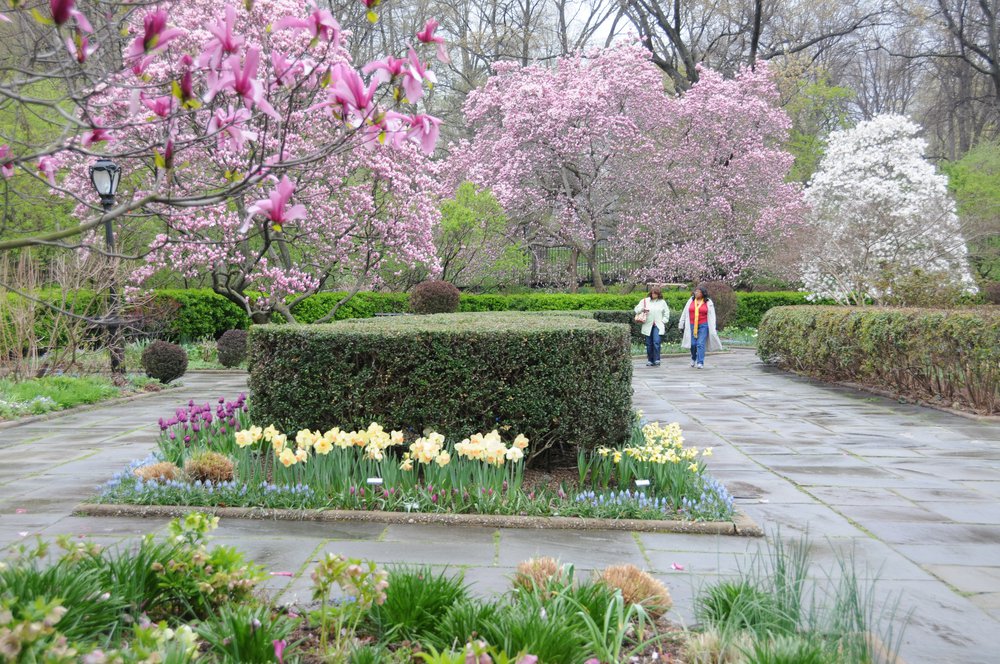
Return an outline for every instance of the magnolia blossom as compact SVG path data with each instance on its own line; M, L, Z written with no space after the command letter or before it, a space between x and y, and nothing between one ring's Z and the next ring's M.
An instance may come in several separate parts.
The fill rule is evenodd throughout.
M133 71L137 74L142 74L152 60L154 55L164 50L169 43L184 34L184 31L176 28L167 28L168 13L162 9L157 9L146 14L143 19L143 34L134 39L125 53L126 60L134 62Z
M827 151L805 194L812 209L808 222L815 242L807 251L801 270L806 289L815 296L832 298L842 302L863 303L866 298L879 299L891 294L893 281L919 271L972 292L976 289L968 266L966 245L946 179L924 156L927 144L920 136L920 127L901 115L883 115L830 135Z
M434 33L440 24L434 19L429 19L425 25L424 29L416 33L417 39L422 43L437 43L437 57L441 62L446 63L451 62L445 47L445 41L443 37L435 36Z
M257 214L265 214L277 231L288 221L305 218L306 210L304 205L299 204L287 207L289 201L295 190L295 184L285 175L270 195L268 199L256 201L248 210L249 214L241 229L243 233L252 222L252 217Z
M244 108L235 109L231 105L226 109L218 109L213 115L207 129L209 133L218 132L218 141L220 149L228 148L238 152L242 150L247 140L255 140L257 136L256 132L242 129L245 123L251 119L251 112Z
M14 162L10 158L10 146L5 144L0 146L0 175L5 178L9 178L13 176L14 172Z

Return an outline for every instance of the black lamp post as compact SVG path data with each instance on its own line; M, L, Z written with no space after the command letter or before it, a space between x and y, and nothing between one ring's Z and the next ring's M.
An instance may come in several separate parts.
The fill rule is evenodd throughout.
M119 378L124 372L124 346L120 326L120 303L118 289L113 275L109 289L111 310L108 319L108 330L110 338L109 348L112 377ZM113 207L121 173L120 167L109 159L99 158L89 169L90 180L101 199L101 203L106 213ZM106 249L111 256L116 252L111 219L105 219L105 233Z

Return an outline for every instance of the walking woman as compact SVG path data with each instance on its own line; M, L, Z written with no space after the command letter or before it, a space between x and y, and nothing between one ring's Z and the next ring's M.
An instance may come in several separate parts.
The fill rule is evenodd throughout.
M669 318L669 308L662 296L662 290L655 286L649 290L648 294L634 309L636 315L635 321L642 324L641 332L646 338L647 361L646 366L660 366L661 337L665 332L665 325Z
M716 315L714 306L705 287L699 285L693 292L680 317L679 324L679 329L683 330L683 336L682 347L691 349L691 366L700 369L704 368L705 350L712 351L722 350L722 345L716 330Z

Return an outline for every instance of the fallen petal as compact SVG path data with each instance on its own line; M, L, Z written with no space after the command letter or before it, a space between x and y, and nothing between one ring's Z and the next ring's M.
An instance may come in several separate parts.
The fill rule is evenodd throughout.
M292 577L295 575L291 572L271 572L270 575L273 576Z
M682 571L684 570L684 566L675 562L670 565L673 570Z

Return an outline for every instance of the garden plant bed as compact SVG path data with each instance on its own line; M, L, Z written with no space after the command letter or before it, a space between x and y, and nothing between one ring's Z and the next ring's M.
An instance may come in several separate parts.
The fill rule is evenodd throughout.
M182 387L178 384L164 385L156 381L145 382L141 387L135 387L118 396L114 396L51 410L43 413L25 415L7 419L0 415L0 430L40 421L44 421L69 415L114 405L121 404L157 395L165 391Z
M159 449L149 457L132 462L104 485L93 502L105 505L94 509L121 513L122 505L134 506L136 515L148 507L161 507L172 514L183 508L237 508L236 516L262 515L266 518L466 523L472 525L583 528L758 534L760 529L736 515L734 500L723 485L706 473L704 460L712 450L686 446L678 424L645 423L635 416L622 446L578 450L575 467L541 471L524 469L532 449L528 438L512 431L477 433L459 442L427 429L422 433L386 431L375 422L363 430L347 431L334 427L323 433L302 429L292 435L250 424L251 412L243 395L235 401L218 400L217 405L190 403L160 423Z
M75 515L105 517L138 517L145 518L176 517L195 511L229 519L233 518L277 521L366 522L393 524L439 524L472 527L573 530L601 530L729 535L755 537L762 537L764 533L760 526L741 511L735 511L730 521L694 521L638 519L607 519L576 517L398 512L352 510L321 510L218 507L197 507L162 505L136 505L81 503L74 510Z

